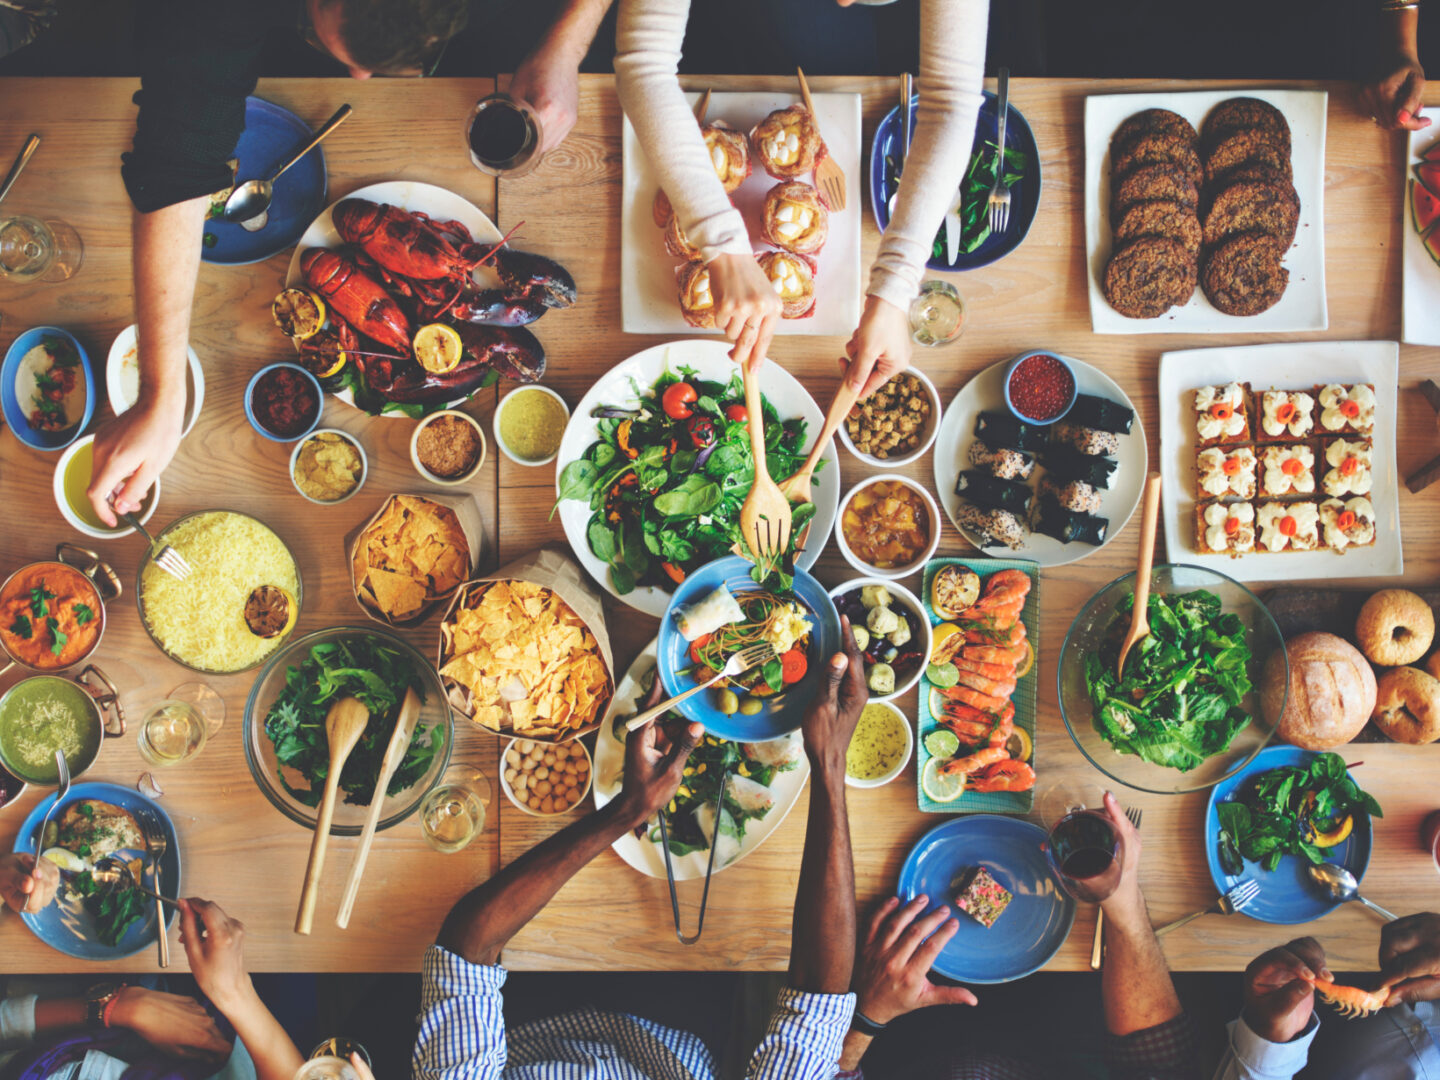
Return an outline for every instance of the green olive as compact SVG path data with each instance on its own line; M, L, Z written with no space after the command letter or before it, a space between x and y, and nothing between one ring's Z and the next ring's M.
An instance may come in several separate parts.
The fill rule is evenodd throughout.
M739 699L734 691L725 688L718 691L717 698L717 706L720 712L726 715L731 715L742 708Z
M739 703L739 711L742 715L751 716L759 714L763 708L763 701L759 697L747 696Z

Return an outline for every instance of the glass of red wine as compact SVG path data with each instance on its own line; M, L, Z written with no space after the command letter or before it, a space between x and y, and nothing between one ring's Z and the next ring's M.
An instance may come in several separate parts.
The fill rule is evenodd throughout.
M1064 888L1078 900L1097 903L1109 897L1119 886L1123 863L1123 840L1104 809L1103 790L1094 784L1065 781L1050 787L1041 797L1041 816L1048 830L1047 859Z
M502 92L496 92L480 99L467 120L465 133L472 164L489 175L513 177L524 174L537 165L542 156L543 134L538 116L528 104Z

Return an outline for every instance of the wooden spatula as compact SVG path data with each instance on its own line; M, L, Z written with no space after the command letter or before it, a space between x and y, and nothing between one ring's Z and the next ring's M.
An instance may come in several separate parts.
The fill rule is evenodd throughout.
M1144 492L1140 541L1131 626L1122 644L1117 665L1117 675L1122 681L1125 661L1132 646L1150 634L1148 619L1148 600L1158 513L1160 504L1161 476L1158 472L1150 472Z
M319 881L323 867L343 767L366 728L370 715L367 707L357 699L347 696L333 703L327 713L325 723L330 759L327 777L311 847L295 927L296 934L309 934L312 928Z
M395 726L383 759L359 845L355 853L345 891L336 921L341 929L347 928L383 807L389 782L403 760L409 747L420 715L421 702L413 686L408 688L401 703Z
M830 210L837 212L845 210L846 200L846 183L843 171L828 150L816 164L814 171L815 183ZM806 108L810 113L818 132L819 126L818 118L803 70L797 67L797 74L803 100Z
M825 448L853 407L858 396L858 389L852 386L847 378L843 378L836 391L822 428L807 458L798 471L780 485L780 489L789 502L813 502L812 491L813 473Z

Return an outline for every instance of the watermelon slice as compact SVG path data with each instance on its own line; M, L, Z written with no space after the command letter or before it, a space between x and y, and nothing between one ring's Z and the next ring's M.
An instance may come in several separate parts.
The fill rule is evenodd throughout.
M1424 186L1433 194L1440 198L1440 161L1423 161L1414 167L1414 174Z
M1440 199L1419 182L1411 180L1411 197L1412 219L1416 230L1422 237L1431 231L1440 219Z
M1422 241L1426 251L1437 264L1440 265L1440 229L1434 229Z
M1420 156L1426 161L1440 161L1440 141L1436 141Z

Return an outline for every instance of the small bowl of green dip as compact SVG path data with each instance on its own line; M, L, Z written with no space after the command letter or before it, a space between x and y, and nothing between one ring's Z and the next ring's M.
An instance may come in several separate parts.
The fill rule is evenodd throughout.
M889 702L872 700L863 710L847 749L845 784L858 788L877 788L892 782L907 766L914 748L914 734L909 721L897 707Z
M54 755L57 750L63 753L72 778L77 778L95 762L107 732L105 719L95 698L80 684L57 675L39 675L19 681L0 697L0 763L8 773L33 786L52 787L60 781Z
M516 389L501 400L494 415L493 428L496 443L507 457L521 466L539 466L551 463L557 456L569 417L569 407L558 393L544 386L532 385Z

